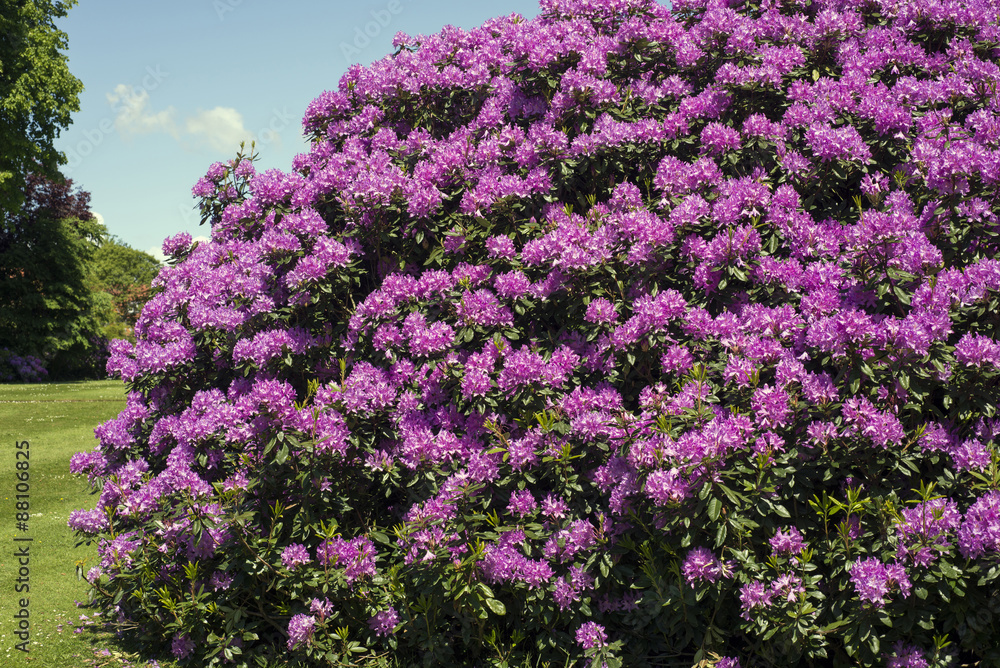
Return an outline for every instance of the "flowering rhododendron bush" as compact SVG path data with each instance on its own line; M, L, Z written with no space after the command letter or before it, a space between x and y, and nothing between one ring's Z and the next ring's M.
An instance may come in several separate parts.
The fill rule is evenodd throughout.
M136 327L137 343L117 342L109 366L130 388L126 411L97 430L101 446L71 462L100 491L96 509L73 513L70 526L97 542L101 563L88 573L96 602L125 630L134 630L193 667L226 663L465 665L887 666L1000 665L1000 461L997 451L1000 132L997 6L978 0L676 0L670 9L646 0L543 0L539 18L502 17L468 32L450 27L433 37L396 36L396 53L366 68L356 66L309 106L303 123L312 145L289 172L255 171L253 155L214 165L194 189L213 238L198 245L182 234L163 246L172 260Z

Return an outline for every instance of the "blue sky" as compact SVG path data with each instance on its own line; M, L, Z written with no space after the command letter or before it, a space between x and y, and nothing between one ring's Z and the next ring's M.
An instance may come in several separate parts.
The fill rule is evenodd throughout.
M454 0L358 0L354 2L324 2L317 0L174 0L170 2L137 2L133 0L81 0L57 26L68 34L70 70L85 86L74 122L55 143L69 158L62 172L91 195L92 210L102 217L110 233L137 249L157 253L164 238L182 231L206 237L208 229L200 227L191 188L211 163L235 156L241 139L255 138L261 158L257 167L290 170L293 156L306 150L300 123L308 103L325 90L334 89L350 63L371 63L392 51L392 38L399 30L412 35L436 33L445 25L473 28L491 17L518 13L530 19L538 14L537 0L498 0L489 3Z

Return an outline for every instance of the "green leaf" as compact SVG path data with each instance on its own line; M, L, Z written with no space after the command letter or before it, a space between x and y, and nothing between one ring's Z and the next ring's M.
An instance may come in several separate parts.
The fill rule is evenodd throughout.
M728 528L728 523L724 522L719 524L719 526L716 532L715 545L717 548L722 546L725 542L727 536Z
M945 560L940 560L940 570L943 576L949 579L957 579L962 576L962 571Z
M486 605L494 614L502 616L506 614L506 609L503 603L496 599L492 598L488 598L484 600Z
M717 521L721 513L722 507L722 503L720 499L713 497L708 504L708 510L709 518L713 521Z
M849 623L849 620L845 618L842 618L831 623L823 627L822 630L823 633L829 633Z

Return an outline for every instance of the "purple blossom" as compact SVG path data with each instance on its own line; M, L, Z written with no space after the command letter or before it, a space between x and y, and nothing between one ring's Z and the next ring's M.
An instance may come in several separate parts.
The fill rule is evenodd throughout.
M878 608L883 607L890 592L895 589L904 597L909 595L911 588L911 584L904 568L898 564L886 564L875 558L867 558L856 560L850 570L850 577L861 600L869 603Z
M93 535L105 530L108 526L108 519L106 514L100 509L96 509L91 511L77 510L70 512L68 523L69 527L75 531L87 534Z
M805 589L801 582L801 578L796 573L783 573L771 583L771 592L775 598L784 599L786 603L794 603L800 600L800 597L805 593Z
M762 582L754 580L741 587L740 597L742 610L741 617L749 621L753 619L756 609L770 607L774 592Z
M962 519L956 503L950 499L941 498L923 502L901 511L901 521L895 526L900 542L897 551L897 558L909 557L915 563L925 566L936 560L940 553L950 546L950 533L958 529Z
M1000 344L988 337L978 334L967 333L955 344L955 357L959 362L969 366L981 367L985 365L994 366L1000 365Z
M537 507L537 502L535 498L529 490L512 491L508 507L508 511L512 513L523 517L532 513Z
M553 598L560 609L564 611L569 609L573 603L580 600L584 592L592 587L594 579L579 566L571 566L566 577L557 580L553 594Z
M689 495L689 484L683 477L678 469L673 468L669 470L656 470L649 474L646 481L645 490L646 494L658 504L663 505L680 503Z
M579 627L576 633L576 641L586 650L606 646L608 638L604 627L596 622L586 622Z
M598 298L589 303L585 316L585 320L594 323L612 323L616 321L618 316L614 306L609 300L602 298Z
M793 526L786 531L778 530L770 540L770 545L776 554L784 554L797 555L804 549L806 544L797 528Z
M175 635L171 643L171 653L178 659L184 659L191 655L196 645L189 635L185 634Z
M561 563L573 560L579 552L588 550L595 545L594 526L587 520L577 520L570 523L568 527L553 534L548 540L542 550L545 557L550 561L557 561Z
M685 373L690 369L694 362L694 356L687 347L680 345L671 345L663 355L661 359L661 365L664 373L677 373L681 374Z
M530 280L522 271L512 271L494 276L494 288L498 295L506 299L513 299L521 297L529 293L532 284Z
M394 608L390 607L375 614L369 621L369 627L380 636L386 636L395 633L395 629L399 622L399 617L398 613Z
M960 470L968 470L972 469L983 470L990 466L992 459L991 450L977 439L968 439L953 447L950 451L951 456L956 468Z
M320 621L323 621L331 615L333 611L333 603L327 599L315 599L315 598L310 601L310 612L317 616Z
M425 317L422 313L414 312L406 317L399 331L400 337L408 342L410 352L417 356L426 356L447 350L453 344L455 336L454 328L444 322L436 322L428 325Z
M568 506L564 500L554 496L553 494L547 494L542 503L542 513L551 520L557 520L563 518L568 510Z
M231 586L234 579L232 575L223 571L214 571L210 579L210 584L214 592L215 591L223 591L227 589Z
M823 123L817 123L808 128L806 135L806 140L815 155L822 161L838 160L853 161L865 163L871 158L871 153L857 129L850 125L835 128Z
M509 309L501 304L495 295L487 290L479 290L472 293L466 293L461 299L458 306L458 316L464 325L481 325L493 327L512 324L512 315Z
M287 648L294 649L300 645L309 645L312 643L316 619L312 616L303 614L296 614L290 620L288 626L288 633Z
M918 647L910 645L906 645L903 641L899 641L893 646L892 655L886 658L886 668L928 668L929 664L925 657L925 653Z
M503 236L498 236L490 238L485 245L491 257L507 259L514 257L516 252L513 242L509 237Z
M192 236L188 233L184 232L165 239L162 246L162 251L165 256L170 257L176 257L188 249L192 243Z
M961 554L967 559L972 559L980 557L988 553L1000 552L1000 492L992 491L979 498L967 511L958 532L958 542Z
M706 583L714 583L722 576L730 572L728 567L723 564L711 551L703 547L697 547L690 550L682 566L682 572L688 584L693 586L696 581L700 580Z
M539 588L553 577L553 571L549 564L542 560L533 560L526 557L520 547L526 540L523 530L515 530L503 534L495 545L487 545L483 553L483 558L479 565L485 579L492 583L515 582L523 582L531 589Z
M902 440L904 433L902 425L894 415L878 411L869 400L863 397L857 397L846 400L842 408L845 423L844 434L855 435L869 439L881 448L887 448L890 443L899 444Z
M311 561L308 549L304 545L298 544L290 544L282 552L281 560L284 567L290 571L294 571L300 566L307 564Z
M717 154L736 149L740 147L740 135L738 131L732 128L716 122L712 122L707 124L702 132L701 137L702 146L710 154Z
M752 399L752 407L754 411L757 424L763 429L772 429L787 425L791 411L789 407L787 394L779 388L765 386L754 391Z
M317 561L324 567L339 567L344 569L344 574L348 585L352 584L362 577L370 577L376 575L376 550L370 539L362 536L349 540L337 538L327 541L317 547L316 554Z

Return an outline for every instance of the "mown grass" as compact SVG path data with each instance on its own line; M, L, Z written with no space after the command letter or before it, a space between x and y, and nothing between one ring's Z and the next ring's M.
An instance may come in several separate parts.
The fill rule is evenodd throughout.
M120 668L155 665L169 668L169 663L150 664L131 648L121 645L113 635L102 628L92 610L76 606L87 601L87 584L77 575L97 564L96 546L80 546L66 523L71 510L94 507L96 501L85 478L69 474L69 459L77 452L93 449L97 443L93 430L97 425L117 415L124 407L124 387L118 380L52 384L0 384L0 497L4 500L0 516L0 667L41 666L48 668ZM29 442L30 502L28 532L18 530L15 504L16 442ZM26 653L16 648L19 643L14 615L19 611L20 598L29 598L30 638ZM14 557L16 548L30 545L30 592L16 592L19 565ZM14 541L15 537L32 539L30 543Z

